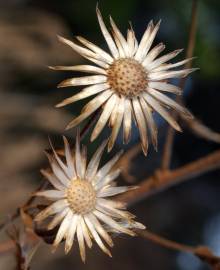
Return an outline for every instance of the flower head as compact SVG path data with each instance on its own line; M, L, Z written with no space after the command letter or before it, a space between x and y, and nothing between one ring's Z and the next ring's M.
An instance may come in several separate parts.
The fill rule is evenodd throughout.
M109 152L114 145L116 139L120 128L123 124L123 142L128 144L131 134L132 120L133 118L139 129L143 152L147 155L148 145L148 130L149 130L152 142L155 148L157 148L157 128L153 119L152 115L154 111L159 113L172 127L179 131L182 129L168 111L172 109L186 117L192 117L189 111L164 94L166 92L176 94L181 94L181 89L174 85L168 83L168 79L184 77L196 69L183 69L177 70L174 68L182 66L192 59L188 59L175 63L166 63L179 54L183 50L177 50L159 57L158 56L165 48L164 44L160 43L151 49L151 47L159 28L160 21L156 25L151 21L148 25L139 45L132 27L127 32L127 39L123 36L111 17L110 22L112 29L112 35L110 34L105 25L99 9L97 7L97 14L100 27L111 53L111 55L84 38L78 36L77 38L81 45L61 37L58 37L60 41L70 46L74 50L87 59L96 65L80 65L67 67L63 66L50 67L56 70L63 70L78 71L95 74L90 76L76 77L61 82L58 87L79 86L88 86L72 97L66 99L57 105L57 108L91 96L96 95L83 109L80 115L70 122L67 128L71 128L76 126L98 109L102 107L102 112L91 135L91 142L97 137L107 123L112 127L112 131L108 145Z
M36 195L45 197L53 202L36 216L35 221L41 221L51 216L54 216L46 228L52 229L60 225L53 244L56 248L62 240L65 239L65 252L68 253L72 247L75 237L77 238L82 260L85 261L85 242L90 249L92 247L92 238L106 254L107 253L111 257L111 253L103 242L103 239L111 248L113 244L110 232L119 233L124 233L132 236L136 234L131 230L135 228L144 229L144 225L134 221L134 216L125 210L125 204L111 198L114 196L134 188L125 186L117 187L115 181L120 172L120 169L112 170L112 168L120 157L122 152L118 154L111 160L99 169L100 158L108 141L103 142L97 150L87 165L86 150L85 148L80 149L79 135L78 134L74 153L71 152L70 147L65 137L64 138L65 149L64 149L66 163L59 157L53 148L53 155L48 155L52 171L51 173L43 170L42 172L55 189L36 192Z

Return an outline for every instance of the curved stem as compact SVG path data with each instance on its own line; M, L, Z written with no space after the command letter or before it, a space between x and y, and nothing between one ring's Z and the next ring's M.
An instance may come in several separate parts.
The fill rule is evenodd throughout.
M198 0L193 0L192 5L191 19L189 35L188 42L187 50L186 54L186 58L190 58L193 56L194 46L195 48L196 28L197 23L198 5ZM172 127L169 126L168 128L164 146L161 168L162 170L166 170L169 169L172 155L172 148L174 139L175 131ZM186 77L180 80L179 85L181 89L184 89L186 81ZM177 102L182 103L182 97L178 96L176 99ZM186 62L185 68L190 68L191 66L191 61L187 63ZM173 113L173 118L177 120L178 116L176 112Z
M191 179L199 175L201 175L207 172L215 169L220 168L220 150L218 150L208 155L190 163L171 171L161 171L163 170L156 171L156 173L145 180L142 181L137 189L129 191L116 197L117 199L130 205L147 198L152 195L160 192L169 188L170 187Z
M194 246L196 247L185 245L186 244L181 244L171 240L167 239L156 234L146 230L137 230L136 233L143 238L165 248L170 249L175 251L184 252L190 253L197 257L203 261L209 264L210 267L214 270L220 269L220 258L214 255L210 249L208 247L204 246Z

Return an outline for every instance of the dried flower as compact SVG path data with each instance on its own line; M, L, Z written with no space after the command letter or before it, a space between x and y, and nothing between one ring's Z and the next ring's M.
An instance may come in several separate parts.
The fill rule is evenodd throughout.
M65 151L64 149L66 162L62 161L53 148L53 155L48 155L49 161L52 169L52 173L43 170L42 173L54 187L56 189L50 190L40 191L35 194L38 196L42 196L54 202L38 214L35 219L37 221L42 221L50 216L55 215L47 227L48 229L52 229L60 224L56 237L53 244L56 248L62 240L65 239L65 252L68 253L72 246L76 235L78 240L81 257L85 262L85 242L90 249L92 245L92 239L94 239L101 249L110 256L112 255L101 239L101 236L111 248L113 243L109 232L119 233L123 233L134 236L133 228L144 229L144 225L134 221L134 215L125 210L125 204L111 198L114 196L135 188L126 186L118 187L114 181L121 171L118 169L111 171L112 168L122 154L122 151L102 167L98 169L101 157L107 143L107 141L103 142L87 165L86 148L80 149L79 134L76 140L76 144L74 154L71 153L70 146L64 136Z
M76 126L88 117L100 107L103 109L100 117L91 135L91 142L97 137L107 123L112 127L112 131L108 145L108 152L113 147L121 125L123 125L123 142L128 144L131 134L132 119L133 117L139 129L143 152L147 155L148 145L148 139L147 130L149 129L153 145L157 150L157 128L152 116L153 111L157 112L176 130L181 131L180 127L170 114L167 109L172 109L188 118L192 117L189 111L161 92L167 92L175 94L181 94L181 89L174 85L167 83L167 79L184 77L196 69L190 69L172 70L175 68L183 65L191 60L192 58L181 61L173 64L167 62L179 54L183 50L177 50L160 57L157 56L165 49L165 45L161 43L150 49L160 25L159 21L155 26L152 21L148 24L147 28L139 44L136 39L132 26L127 32L127 39L125 39L110 16L110 21L112 29L112 37L106 27L100 12L97 7L97 14L100 27L111 53L111 55L87 40L81 37L77 37L78 41L84 46L80 46L73 42L59 36L59 40L68 45L74 50L84 57L97 65L58 66L50 68L57 70L63 70L78 71L95 74L91 76L87 76L68 79L60 83L58 87L78 86L87 85L82 91L67 99L58 104L57 108L97 94L83 109L81 114L68 124L67 128L71 128Z

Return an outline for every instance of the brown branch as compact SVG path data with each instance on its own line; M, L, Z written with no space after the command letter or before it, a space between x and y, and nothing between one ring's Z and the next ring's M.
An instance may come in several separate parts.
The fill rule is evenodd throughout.
M195 161L174 170L170 171L171 170L163 171L158 171L152 176L141 182L141 183L137 189L128 192L118 196L117 199L121 201L126 202L130 205L135 203L143 199L168 188L175 185L179 184L181 182L189 180L197 176L220 167L220 150L217 151Z
M187 128L197 136L206 140L220 144L220 133L216 132L204 124L198 119L195 116L193 119L189 119L183 118L181 116L181 121L184 125Z
M186 58L191 58L193 55L194 48L195 44L196 30L197 18L198 4L198 0L193 0L192 5L191 19L189 36L187 50L186 54ZM175 132L173 128L169 126L168 128L164 146L161 168L162 169L167 170L170 166L171 159L172 153L172 149ZM183 89L185 88L186 78L187 77L180 79L179 86L182 90ZM192 64L191 61L185 64L185 68L190 68ZM181 103L183 98L179 95L176 99L177 102ZM178 118L178 114L175 112L173 112L173 118L176 119Z
M198 246L194 247L178 243L160 236L147 230L143 231L144 230L136 230L137 234L143 238L144 238L156 244L165 248L175 250L173 251L185 252L190 253L196 256L203 261L209 264L212 268L212 269L219 270L220 268L220 258L214 255L212 251L208 248L205 246Z
M122 156L117 165L117 167L120 167L121 169L121 174L128 183L134 183L136 179L135 178L134 176L130 174L130 169L132 166L132 162L133 160L138 154L141 150L141 144L136 144L131 148Z

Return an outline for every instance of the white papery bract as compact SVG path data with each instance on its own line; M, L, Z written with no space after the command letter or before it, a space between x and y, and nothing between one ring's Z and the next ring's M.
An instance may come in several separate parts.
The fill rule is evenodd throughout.
M181 131L180 127L168 110L174 110L185 117L191 118L192 116L190 112L167 96L165 93L181 94L181 89L172 84L168 83L168 79L184 77L196 69L184 69L176 70L177 67L181 67L191 60L191 58L179 62L173 63L168 62L180 53L183 50L177 50L159 57L158 56L165 48L164 44L160 43L151 49L152 44L159 29L160 21L155 25L151 20L139 44L132 28L128 29L126 39L122 34L110 16L110 22L112 29L112 34L107 30L100 12L97 7L97 14L100 27L103 35L111 53L106 52L94 44L81 37L76 37L81 45L59 36L59 40L96 65L56 66L51 68L57 70L64 70L84 72L94 74L89 76L70 78L60 83L57 87L80 86L86 86L83 90L59 103L57 107L64 106L82 99L96 95L93 99L86 104L80 115L70 122L67 128L71 128L76 126L86 119L97 110L101 107L102 111L91 136L91 141L95 140L107 123L112 127L112 131L108 145L109 152L113 147L121 126L123 126L123 139L124 143L129 143L133 118L139 130L142 147L144 154L147 155L148 145L148 131L150 132L151 140L156 150L157 148L157 129L152 115L154 111L158 113L175 129Z
M72 246L75 238L77 238L82 259L84 262L86 257L85 248L85 243L90 249L92 246L93 239L105 253L111 256L110 252L106 245L113 246L113 242L110 233L123 233L134 236L135 232L131 229L143 229L146 227L139 222L134 221L134 215L125 210L125 204L112 198L116 195L135 188L125 186L117 187L115 181L121 171L119 169L111 170L120 157L122 152L119 153L103 166L99 168L100 160L108 141L103 142L93 156L87 165L86 148L80 149L79 134L76 141L75 151L72 153L68 142L64 136L64 145L65 161L61 159L52 147L53 155L47 155L51 166L52 172L42 170L43 174L55 189L41 191L37 192L35 196L42 196L53 202L48 206L35 217L35 221L39 222L52 216L52 219L46 228L49 230L59 227L53 244L56 248L62 240L65 240L65 252L68 253Z

